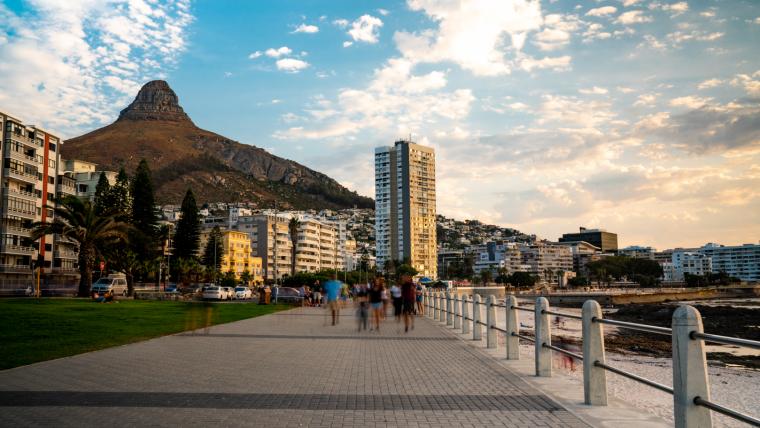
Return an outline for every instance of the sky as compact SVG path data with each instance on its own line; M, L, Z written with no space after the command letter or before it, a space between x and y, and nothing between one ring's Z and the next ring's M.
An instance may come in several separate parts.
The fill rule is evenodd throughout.
M410 0L386 1L326 0L231 1L217 0L0 0L0 109L65 137L74 137L112 122L146 81L165 78L180 97L181 104L198 126L299 162L324 173L364 195L374 196L373 149L405 137L436 149L438 213L507 226L552 240L583 225L618 232L620 245L648 245L658 249L698 246L710 241L731 245L760 242L760 2L753 0L650 1L638 0Z

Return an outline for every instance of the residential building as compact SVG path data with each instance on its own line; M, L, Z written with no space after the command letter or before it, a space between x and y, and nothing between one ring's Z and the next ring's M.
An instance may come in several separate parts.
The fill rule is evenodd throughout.
M259 284L263 283L263 267L261 258L252 256L251 241L247 233L230 230L225 230L222 234L224 253L221 265L221 271L226 272L231 271L235 273L236 279L240 279L243 272L249 272L253 279L253 284Z
M292 274L292 242L289 229L290 215L270 211L255 215L243 217L239 217L235 229L247 233L250 237L254 256L261 257L264 269L264 278L271 280L279 280Z
M81 198L93 201L95 194L98 181L99 182L101 174L105 174L110 185L114 185L116 181L117 172L111 171L96 171L97 164L80 160L62 160L63 168L63 174L75 180L76 184L76 195Z
M0 112L0 129L2 144L0 152L4 167L0 170L2 220L0 224L0 286L24 288L33 285L33 267L41 266L43 281L48 284L62 280L55 275L64 273L63 269L72 274L77 265L76 251L72 251L72 243L58 236L47 235L34 242L30 238L32 223L43 221L52 221L55 212L50 207L57 195L71 193L70 180L61 183L60 164L60 152L62 141L55 135L32 125L26 125L13 116Z
M586 265L591 262L599 260L601 257L601 248L584 241L574 241L572 242L560 242L559 244L567 246L571 249L573 260L573 270L578 273L586 273Z
M322 221L317 218L308 216L301 216L298 223L298 230L296 246L296 251L295 272L315 272L327 269L333 269L337 270L343 263L339 261L340 256L339 252L337 231L334 225L327 221Z
M437 270L441 279L449 279L449 267L453 264L457 264L462 265L464 262L464 251L455 249L443 248L437 251Z
M564 272L568 272L573 270L573 259L572 250L566 245L548 242L535 242L537 243L521 244L517 245L521 258L521 265L525 265L529 268L527 271L539 277L539 279L545 282L553 282Z
M738 278L743 281L760 281L760 244L748 244L732 246L727 246L711 243L709 243L696 250L701 254L705 255L711 259L712 267L712 272L724 272L732 277Z
M655 251L652 247L634 246L629 246L618 250L618 255L629 256L627 257L655 260Z
M588 229L584 227L580 227L578 233L571 233L563 234L561 238L559 238L559 242L571 242L584 241L600 248L604 252L615 252L618 248L617 234L606 231L602 229Z
M674 280L679 281L683 281L686 273L693 275L705 275L712 272L712 261L710 257L698 252L688 251L681 249L675 249L672 254L672 262L674 274Z
M435 176L435 155L433 149L400 139L393 147L379 147L375 149L376 229L377 262L382 267L388 260L408 260L421 276L437 278L436 209Z

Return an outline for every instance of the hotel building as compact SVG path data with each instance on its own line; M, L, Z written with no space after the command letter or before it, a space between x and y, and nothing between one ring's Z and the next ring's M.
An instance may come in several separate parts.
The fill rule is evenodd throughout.
M396 141L394 147L379 147L375 149L375 178L376 200L375 220L377 265L382 269L386 262L392 260L403 261L408 260L421 276L437 278L436 207L435 178L435 155L433 149L407 141Z

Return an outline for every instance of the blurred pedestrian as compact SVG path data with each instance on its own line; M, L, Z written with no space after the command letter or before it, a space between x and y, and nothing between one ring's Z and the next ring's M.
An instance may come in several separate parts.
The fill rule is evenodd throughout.
M408 332L410 328L414 330L414 320L413 320L415 308L416 292L416 288L410 275L406 274L401 276L402 309L404 317L405 332Z
M334 326L339 320L339 309L340 311L339 298L340 292L342 288L342 283L338 280L335 272L333 272L331 279L326 282L323 287L326 299L326 306L332 315L332 325Z
M391 295L394 309L394 315L397 322L401 322L402 312L402 298L401 289L398 285L394 283L390 290Z
M375 277L373 286L368 292L373 321L375 330L379 331L380 322L382 315L381 313L383 309L383 302L384 282L382 277Z

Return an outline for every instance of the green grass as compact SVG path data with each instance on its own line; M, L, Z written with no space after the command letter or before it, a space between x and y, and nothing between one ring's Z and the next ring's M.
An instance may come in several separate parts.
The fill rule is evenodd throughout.
M4 299L0 300L0 370L129 343L203 327L208 314L210 324L220 324L263 315L289 308L285 305L260 305L248 303L234 304L208 304L193 302L122 300L112 304L97 304L88 299Z

